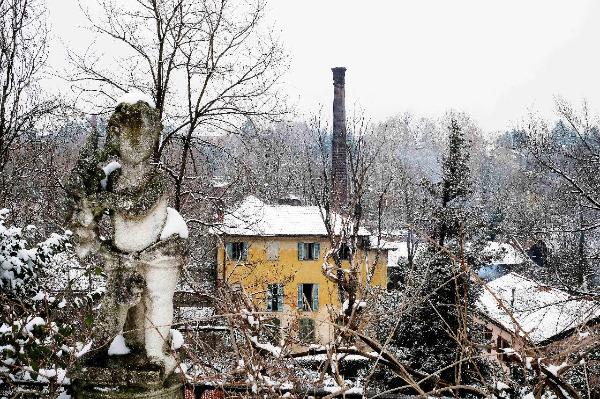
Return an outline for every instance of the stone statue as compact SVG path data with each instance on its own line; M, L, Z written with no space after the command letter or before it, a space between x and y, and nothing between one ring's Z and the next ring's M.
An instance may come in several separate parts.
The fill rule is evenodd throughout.
M181 269L188 258L188 229L178 211L167 207L167 195L163 173L151 159L162 129L158 114L149 100L130 96L118 104L108 123L106 141L103 149L98 149L98 132L94 129L82 151L67 185L71 199L70 222L76 242L76 253L82 258L93 256L102 260L107 280L106 291L101 304L99 320L95 323L94 340L95 351L89 359L104 358L106 364L118 356L108 356L106 351L114 338L123 332L126 345L131 351L129 368L146 369L150 366L158 367L162 379L169 377L176 365L176 360L170 349L170 332L173 315L173 296ZM103 237L100 228L109 225L109 237ZM89 360L88 365L105 364Z

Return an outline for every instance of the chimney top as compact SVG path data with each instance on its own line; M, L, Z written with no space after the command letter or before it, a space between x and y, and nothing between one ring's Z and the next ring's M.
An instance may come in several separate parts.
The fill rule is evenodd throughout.
M331 68L331 69L333 73L334 84L339 84L344 85L345 81L345 76L346 68L344 67L333 67L335 68Z

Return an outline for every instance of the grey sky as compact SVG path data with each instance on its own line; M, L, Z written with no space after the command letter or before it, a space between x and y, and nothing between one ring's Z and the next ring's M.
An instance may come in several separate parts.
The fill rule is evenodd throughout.
M329 111L332 94L331 66L347 66L347 100L349 105L358 104L376 121L407 111L430 116L440 116L449 108L469 112L485 130L505 130L520 121L531 108L547 116L552 116L554 95L561 95L577 103L587 97L595 111L600 105L600 61L596 42L600 36L600 25L595 21L600 14L600 2L592 0L506 0L500 1L466 0L346 1L338 0L305 0L301 1L271 0L268 17L276 23L286 48L292 56L291 66L286 77L286 89L301 111L308 114L317 110L320 103ZM78 48L87 45L91 38L74 27L84 23L75 0L49 0L50 17L55 35ZM57 45L51 58L59 64L63 54Z

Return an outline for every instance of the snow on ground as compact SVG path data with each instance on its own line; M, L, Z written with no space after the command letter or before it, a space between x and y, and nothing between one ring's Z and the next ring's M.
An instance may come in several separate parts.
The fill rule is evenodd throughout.
M514 317L518 324L514 324L509 314L501 308L490 292L485 288L477 303L478 309L484 314L501 325L508 331L514 332L522 336L527 334L532 343L540 343L570 329L574 328L596 317L600 317L600 304L590 299L576 298L561 290L544 285L515 273L510 273L488 283L487 287L499 298L504 306Z
M189 235L189 231L187 225L185 221L178 211L172 208L167 207L167 217L163 228L160 236L160 240L165 240L172 236L176 234L183 239L187 239Z

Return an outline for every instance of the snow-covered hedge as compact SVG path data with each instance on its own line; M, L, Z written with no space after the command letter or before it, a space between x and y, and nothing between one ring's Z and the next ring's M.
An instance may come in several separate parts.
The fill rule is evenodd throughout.
M70 322L60 322L59 315L68 302L60 294L45 292L43 282L49 273L50 265L56 256L65 253L70 247L68 230L61 234L53 233L47 240L31 246L27 240L36 227L30 226L23 228L5 225L9 211L3 208L0 212L0 381L0 386L16 388L14 384L25 381L34 381L48 383L48 387L55 390L67 381L64 371L78 349L76 345L71 345L73 332L77 328Z

